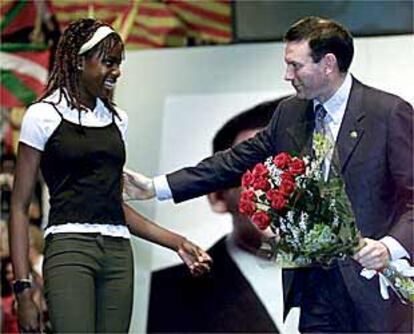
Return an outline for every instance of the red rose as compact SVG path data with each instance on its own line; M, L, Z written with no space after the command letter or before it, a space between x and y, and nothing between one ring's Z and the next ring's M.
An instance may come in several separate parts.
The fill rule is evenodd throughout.
M290 195L294 190L296 185L292 180L288 179L282 179L281 183L278 190L286 196Z
M271 207L277 210L280 210L286 207L287 202L283 194L279 191L276 190L272 192L268 198L269 199L271 203Z
M266 198L270 201L271 205L271 207L277 210L281 210L282 209L286 206L287 202L285 198L283 193L280 190L272 189L266 192Z
M281 195L279 191L275 189L271 189L266 192L266 197L269 201L273 201L271 200L276 196Z
M258 178L256 178L253 183L253 188L256 190L260 190L267 191L269 188L270 190L270 184L266 178L262 177Z
M269 172L266 166L262 163L258 163L254 168L252 172L252 173L255 178L260 177L264 177L268 176Z
M246 188L252 185L253 183L254 178L252 173L249 170L245 172L242 177L242 182L241 180L242 187L244 187Z
M286 199L283 197L279 197L275 199L271 202L271 207L277 210L281 210L284 209L287 203Z
M281 153L274 157L273 162L279 169L283 169L286 168L291 161L291 157L288 153L284 152Z
M246 190L241 193L240 201L253 201L255 198L255 192L252 190Z
M253 201L247 200L241 200L239 204L239 210L241 213L246 214L250 216L255 212L256 208L255 204Z
M255 213L254 213L251 219L256 226L260 229L263 230L267 228L270 224L271 220L268 214L262 211L260 211Z
M294 182L294 176L290 171L286 171L281 174L281 179L282 181L287 180Z
M293 174L293 175L297 175L304 174L305 170L305 165L304 161L298 158L294 158L289 165L289 172Z

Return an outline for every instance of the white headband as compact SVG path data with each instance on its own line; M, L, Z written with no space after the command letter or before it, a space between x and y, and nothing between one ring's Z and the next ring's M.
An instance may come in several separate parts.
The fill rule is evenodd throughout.
M77 55L81 55L93 48L95 46L111 33L115 33L115 31L108 26L102 26L98 28L90 39L82 45Z

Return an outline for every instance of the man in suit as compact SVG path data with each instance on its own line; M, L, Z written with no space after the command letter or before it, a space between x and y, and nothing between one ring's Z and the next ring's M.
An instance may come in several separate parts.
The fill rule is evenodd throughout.
M188 275L185 266L179 265L157 271L152 274L147 329L149 333L158 332L194 333L227 332L272 332L285 331L282 318L283 296L281 285L281 269L267 259L266 254L261 249L263 234L238 209L240 194L240 187L234 187L209 194L208 199L212 210L217 213L231 213L233 229L230 234L222 238L207 251L213 259L214 265L209 275L195 279ZM213 153L224 151L253 136L268 124L281 99L264 102L234 117L221 127L214 137L213 144ZM297 329L297 319L290 319L288 331L294 333L293 329Z
M353 39L349 32L336 22L316 17L307 17L294 24L285 35L285 61L287 66L285 78L290 82L296 91L296 96L281 102L269 126L254 138L205 160L194 167L183 169L151 181L139 174L129 178L137 187L136 197L153 197L156 189L158 199L173 197L176 203L219 189L237 184L244 171L265 158L283 151L309 153L315 126L315 110L324 110L324 117L319 121L329 130L335 140L337 163L332 159L325 160L325 170L329 172L331 167L342 176L355 215L356 223L363 237L364 245L355 256L355 260L341 261L326 270L321 267L284 272L286 309L296 304L301 305L300 330L304 332L412 332L412 305L403 305L392 292L389 300L383 300L378 290L378 279L367 280L359 275L362 267L379 270L385 267L389 261L401 258L413 259L414 182L413 171L413 130L414 114L412 106L397 96L366 86L353 77L348 71L353 57Z

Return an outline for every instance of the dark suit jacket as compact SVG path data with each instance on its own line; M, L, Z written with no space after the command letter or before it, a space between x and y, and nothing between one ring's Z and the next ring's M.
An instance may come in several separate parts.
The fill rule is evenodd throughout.
M199 278L192 278L184 265L175 266L152 273L150 301L147 328L148 332L175 332L179 333L190 332L196 333L207 332L278 332L278 331L263 305L228 253L224 237L208 251L214 262L211 273L205 277Z
M414 259L413 248L414 193L413 162L413 133L414 115L413 108L406 102L398 97L367 86L354 79L349 99L336 143L340 168L355 215L357 225L364 237L378 239L389 234L401 243ZM269 156L284 151L302 153L309 152L314 120L312 102L292 97L280 103L278 109L268 127L254 138L238 145L232 149L204 160L195 167L185 168L167 176L176 203L219 189L237 185L243 172ZM377 280L368 281L359 277L360 267L350 260L340 268L358 312L368 325L361 324L363 330L391 331L403 320L393 318L399 314L407 314L407 309L393 296L386 302L379 296ZM300 278L285 274L285 296L288 309L292 301L291 286L300 286ZM351 136L350 132L356 132L358 136Z

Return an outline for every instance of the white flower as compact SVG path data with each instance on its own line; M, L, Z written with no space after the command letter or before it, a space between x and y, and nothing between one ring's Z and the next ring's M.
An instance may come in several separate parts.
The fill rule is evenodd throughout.
M306 232L307 228L307 224L309 216L306 212L301 212L301 214L299 222L299 227L302 231Z

